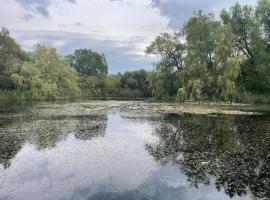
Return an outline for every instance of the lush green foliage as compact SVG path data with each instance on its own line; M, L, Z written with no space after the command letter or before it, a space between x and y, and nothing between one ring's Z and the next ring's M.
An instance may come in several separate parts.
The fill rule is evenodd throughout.
M140 95L145 97L150 96L150 93L148 88L147 79L147 72L144 70L139 70L137 71L125 72L121 77L120 81L121 85L121 87L127 89L136 90L142 94Z
M147 54L159 55L160 61L155 66L155 70L149 76L149 85L153 95L160 99L164 96L171 96L177 94L177 101L190 100L205 100L244 101L243 97L254 96L269 96L270 92L270 4L270 0L259 0L257 7L243 6L237 3L229 10L223 10L220 15L221 21L215 20L213 14L204 14L200 11L196 13L188 20L180 33L173 34L163 33L154 40L146 50Z
M57 54L55 49L47 48L41 45L37 45L33 53L29 54L29 61L22 64L19 71L11 75L11 78L16 87L16 89L23 92L27 97L32 98L53 98L59 96L69 96L73 97L78 95L80 90L77 85L77 79L78 79L76 71L69 67L66 59L62 57Z
M123 74L105 76L84 76L80 77L79 81L79 85L82 90L82 96L101 97L117 97L136 98L147 97L151 95L149 91L147 81L147 72L144 70L137 70L139 71L126 72Z
M21 49L16 43L14 39L12 39L9 35L9 31L6 29L4 27L0 33L0 84L0 89L14 89L14 85L11 80L11 74L18 71L23 61L25 60L26 56L25 54Z
M143 70L133 71L115 75L108 75L108 67L105 56L88 49L76 49L74 54L65 57L58 54L55 49L37 45L33 52L24 52L9 34L8 30L4 29L0 32L0 97L40 99L49 98L82 96L87 97L123 97L132 98L153 96L158 99L176 99L176 102L209 100L251 102L260 102L269 103L270 89L270 0L259 0L255 7L243 6L237 3L228 10L222 10L220 14L220 20L216 20L213 14L205 14L201 11L195 13L185 24L179 33L164 33L157 37L146 49L146 54L157 56L161 60L154 65L154 70L150 72Z
M2 92L2 94L14 94L9 96L15 97L14 93L23 98L35 99L48 98L54 98L60 96L66 96L71 97L79 95L80 90L77 84L78 75L76 71L70 67L67 59L57 54L56 49L51 48L47 48L38 44L32 53L27 53L21 50L19 46L9 35L7 30L4 28L0 34L0 45L1 65L0 76L1 82L0 89L5 90L17 90L13 93Z
M108 70L105 56L86 49L77 49L73 55L65 57L58 54L55 49L46 47L41 45L36 45L34 51L28 53L23 51L15 41L9 36L9 32L4 28L0 34L0 98L11 100L23 98L28 99L67 98L79 96L92 97L124 97L133 98L149 96L150 94L147 82L147 73L144 69L132 72L127 72L123 74L113 75L107 76Z
M180 39L180 34L171 35L167 33L164 33L157 37L155 41L154 40L146 50L146 54L153 54L158 56L161 60L159 63L155 64L155 70L148 75L148 80L150 89L152 93L156 98L161 99L167 99L171 96L177 95L176 94L180 85L178 77L178 72L184 68L184 56L186 52L185 44L182 43Z
M87 49L77 49L74 54L69 56L71 64L71 66L75 68L80 75L95 76L106 76L108 73L108 69L106 59L104 55L101 55L97 53Z
M179 88L177 94L176 98L176 102L184 102L185 100L185 96L186 96L185 94L185 90L183 88Z

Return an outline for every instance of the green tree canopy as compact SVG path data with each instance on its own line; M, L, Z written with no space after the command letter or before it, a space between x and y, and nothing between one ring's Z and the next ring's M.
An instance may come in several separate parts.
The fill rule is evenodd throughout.
M136 89L142 91L144 94L144 96L150 96L147 84L147 72L144 70L142 69L140 70L129 72L125 72L121 77L120 81L123 88L130 88L128 89L134 90Z
M11 81L11 74L19 70L19 67L23 60L25 60L26 56L25 52L21 49L14 39L10 37L8 29L2 28L2 31L0 33L0 80L1 80L0 84L0 88L3 89L10 89L14 86Z
M270 1L268 0L259 0L258 2L258 6L256 8L256 16L258 19L263 28L263 35L264 35L269 46L269 51L270 49Z
M185 99L190 100L219 99L229 101L234 101L240 99L242 94L247 94L255 95L259 94L268 95L270 94L270 28L270 0L259 0L257 6L253 7L237 3L228 10L222 10L220 16L221 20L216 20L213 14L205 14L201 11L196 12L185 24L182 30L183 34L174 34L164 33L157 37L146 49L146 54L153 54L159 57L160 61L154 64L154 72L148 75L149 86L154 96L161 98L164 96L175 96L178 91L185 94Z
M182 69L184 68L184 64L185 46L181 40L180 34L178 33L174 33L176 34L172 35L168 33L164 33L159 36L155 38L155 39L146 49L146 54L151 55L155 55L159 56L162 60L164 63L166 60L166 66L163 67L169 68L173 71Z
M106 76L108 73L108 68L106 60L105 55L101 54L98 53L88 49L77 49L73 55L69 56L71 62L71 66L74 67L81 76L85 75L90 76Z
M37 45L34 51L29 55L29 61L23 63L18 73L13 73L11 77L17 89L21 89L29 96L32 98L53 97L60 96L75 96L79 94L79 88L77 85L77 72L73 68L69 67L69 63L67 59L57 54L56 49L52 48L48 48L41 45Z

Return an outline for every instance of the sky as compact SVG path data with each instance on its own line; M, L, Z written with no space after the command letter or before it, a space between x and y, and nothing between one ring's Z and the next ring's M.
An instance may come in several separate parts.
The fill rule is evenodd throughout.
M0 0L0 26L9 29L10 33L23 48L27 50L32 50L35 44L39 43L52 47L57 48L60 53L64 55L72 54L75 49L82 48L91 49L100 53L104 53L107 59L110 74L114 74L121 72L142 69L151 70L154 62L158 61L153 57L145 56L144 51L147 45L151 43L157 35L163 32L171 32L178 31L185 22L195 11L200 10L213 13L218 17L219 11L223 8L228 8L237 2L237 0ZM252 5L256 4L256 0L238 0L239 3L244 4Z

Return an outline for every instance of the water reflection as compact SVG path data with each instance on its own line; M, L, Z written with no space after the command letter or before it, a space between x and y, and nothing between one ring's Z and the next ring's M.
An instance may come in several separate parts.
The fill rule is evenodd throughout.
M18 135L10 134L0 134L0 164L2 164L4 168L5 169L9 167L11 163L10 162L11 159L16 156L16 154L20 151L22 147L22 143L24 142L23 138L16 136Z
M144 109L130 112L116 107L104 109L99 103L99 108L95 108L95 102L90 105L84 104L53 105L47 104L39 106L27 116L18 114L10 115L0 115L0 200L19 199L33 200L40 199L48 199L52 200L65 199L111 200L120 199L140 200L144 199L167 200L210 200L247 199L265 199L269 197L270 177L269 149L270 145L270 127L269 120L266 116L248 117L235 117L196 115L178 115L174 114L160 115L153 112L146 113Z
M191 185L197 188L201 185L208 185L213 176L217 190L223 189L230 197L237 196L243 196L250 192L257 198L270 198L270 125L269 120L263 117L228 117L222 116L216 117L212 116L192 115L177 116L173 115L168 115L164 117L165 122L156 126L155 133L159 139L159 143L147 144L146 148L156 161L162 164L172 164L176 166L186 175L188 180Z
M81 117L76 125L75 131L75 134L74 134L77 139L85 140L89 140L95 137L99 136L104 137L108 119L106 114L102 114L104 115L98 115L85 117Z
M95 115L72 118L68 117L61 117L61 119L56 119L53 117L50 119L40 119L35 117L31 117L27 119L19 117L11 118L4 118L0 120L0 164L2 164L5 170L11 165L11 161L22 148L25 143L33 144L38 151L46 150L55 148L57 144L61 141L66 139L70 133L73 133L77 139L85 140L89 140L93 138L93 137L104 136L106 128L107 120L107 114L101 115Z

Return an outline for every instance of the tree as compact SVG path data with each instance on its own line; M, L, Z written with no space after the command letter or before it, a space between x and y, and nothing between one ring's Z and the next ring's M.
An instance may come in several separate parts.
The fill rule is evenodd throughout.
M270 33L270 0L259 0L257 7L243 6L237 3L228 10L223 10L220 15L221 21L215 20L213 13L205 14L201 11L196 12L184 25L183 29L182 40L179 33L174 34L164 33L156 38L146 49L146 54L151 54L156 55L160 58L159 62L154 64L154 72L150 74L148 78L149 86L154 96L161 98L165 96L175 96L181 87L180 93L184 92L186 99L198 100L205 99L213 100L220 99L227 101L237 100L242 93L255 95L258 94L269 95L270 93Z
M256 86L260 89L259 93L269 94L270 92L270 1L268 0L260 0L258 1L258 5L256 8L256 16L259 22L260 26L260 30L262 31L262 37L261 41L263 42L258 43L260 46L256 48L260 50L257 51L257 63L258 79L258 83Z
M177 93L176 102L181 103L179 102L184 102L185 100L185 90L183 88L179 88Z
M147 55L155 55L159 56L162 60L162 61L166 61L166 65L162 67L170 68L171 71L179 70L184 68L184 57L186 50L185 46L181 40L180 34L176 33L173 35L166 33L164 33L157 37L156 37L154 41L147 47L145 51Z
M256 9L256 17L257 17L259 21L262 26L264 35L267 43L268 45L269 51L270 49L270 1L268 0L259 0Z
M94 96L104 96L104 91L105 93L104 86L104 82L103 78L102 78L95 76L82 76L81 78L80 76L78 83L79 81L79 87L81 88L82 92L83 95Z
M255 38L258 37L259 30L255 19L255 14L253 8L249 6L242 6L238 3L231 7L230 11L223 10L220 15L222 20L223 24L227 25L231 25L230 26L234 35L234 43L240 52L249 58L250 63L253 64L255 63L255 44L256 46Z
M75 96L79 94L79 89L77 85L77 78L78 80L77 74L75 70L69 66L69 63L67 59L57 54L56 49L52 48L48 48L44 46L38 45L37 44L35 51L33 52L31 61L35 67L40 69L41 73L40 78L47 82L49 84L56 84L57 86L57 95L62 96Z
M189 19L184 27L184 31L186 38L188 51L186 60L187 62L187 67L191 68L194 74L198 77L206 74L207 70L213 71L214 67L214 55L215 43L212 36L214 31L219 27L220 23L214 20L213 14L203 14L201 10Z
M85 49L77 49L73 55L69 56L71 64L72 67L76 69L79 74L79 75L84 76L82 75L93 76L106 76L108 73L108 68L106 60L105 55L98 54L98 53L91 50Z
M2 30L0 33L0 88L3 89L14 89L14 84L12 84L11 75L13 73L18 71L23 61L26 57L26 55L24 51L23 52L17 43L16 43L14 39L10 37L8 29L2 28Z
M215 98L218 90L216 89L215 76L216 65L215 62L215 51L216 45L214 35L216 31L220 26L220 22L216 21L213 14L205 14L201 11L197 11L187 22L184 27L184 33L186 38L187 44L186 43L187 49L186 63L185 78L185 85L187 97L192 99L198 100L204 97L211 98Z
M145 51L147 55L155 55L161 58L160 62L156 63L154 66L154 72L149 75L148 80L150 89L155 97L159 99L163 98L167 98L172 95L175 95L179 87L180 83L176 78L177 77L177 73L181 71L185 68L185 64L184 60L186 52L186 48L185 44L181 40L180 33L176 33L172 35L167 33L164 33L157 37L156 37L154 41L147 47Z
M269 93L270 89L269 85L270 83L268 78L270 74L269 62L270 60L268 47L269 47L267 40L268 40L268 33L269 13L267 12L270 4L268 0L262 0L258 2L258 6L255 8L248 6L241 6L240 4L236 4L228 11L222 10L221 17L224 24L230 26L233 33L233 40L235 47L238 51L240 53L248 58L248 62L244 62L241 67L241 80L240 82L242 89L254 93Z
M229 101L235 100L237 95L240 90L240 88L237 81L241 75L241 65L246 62L247 58L244 56L237 53L234 48L234 36L232 32L231 27L227 25L223 25L218 28L215 33L214 36L216 44L215 53L216 72L215 74L217 78L217 83L218 87L219 97L224 100Z
M162 99L163 96L168 95L166 92L164 85L164 81L160 78L161 75L162 74L155 71L151 72L150 72L147 77L147 80L149 84L149 88L151 91L152 95L158 99Z
M140 70L130 72L126 72L122 75L120 80L122 89L123 88L128 88L132 90L136 90L135 89L139 90L143 92L144 96L149 96L150 94L147 83L147 72L144 70L142 69Z
M16 87L18 89L25 93L29 98L44 98L60 96L69 96L71 97L79 95L80 90L77 84L77 72L72 68L68 64L70 63L65 58L57 54L56 49L52 48L48 48L41 45L37 45L34 51L29 55L29 61L24 62L18 72L12 74L12 80Z

